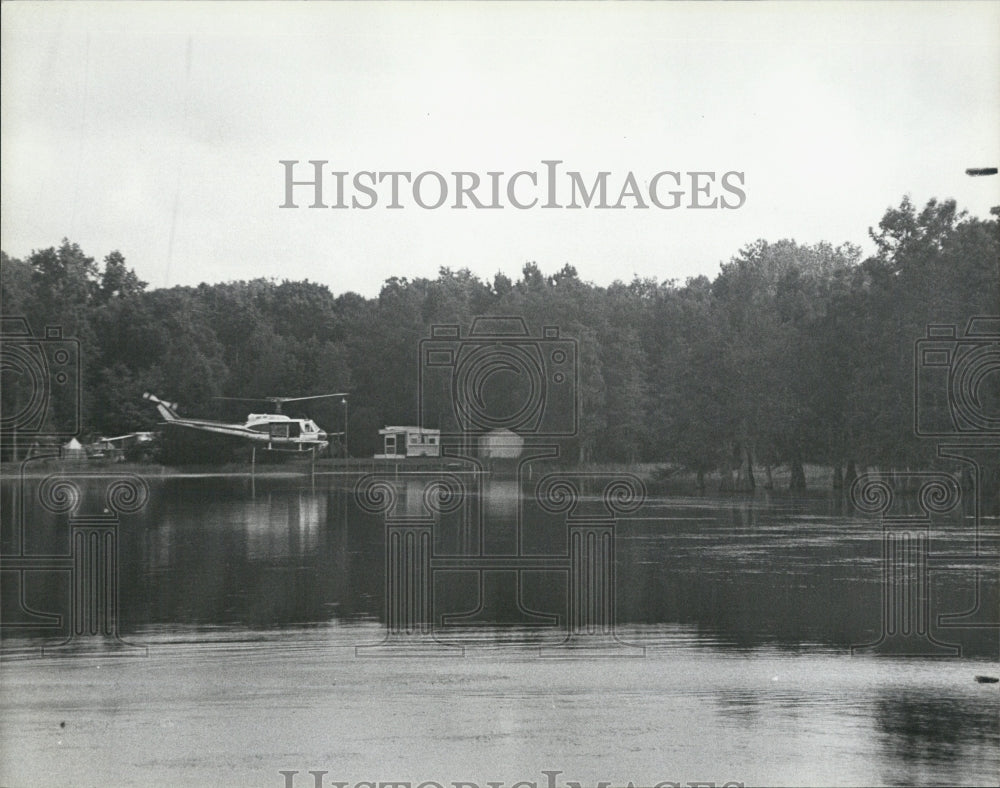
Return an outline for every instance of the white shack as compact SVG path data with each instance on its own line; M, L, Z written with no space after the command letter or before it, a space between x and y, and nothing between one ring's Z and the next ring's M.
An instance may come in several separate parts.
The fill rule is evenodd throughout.
M401 459L411 457L440 457L440 430L425 429L413 426L388 426L378 431L384 442L384 453L375 455L375 459Z

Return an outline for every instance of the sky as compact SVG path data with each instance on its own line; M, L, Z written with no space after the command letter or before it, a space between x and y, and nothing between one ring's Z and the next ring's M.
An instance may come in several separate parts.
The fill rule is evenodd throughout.
M584 279L603 285L616 279L712 277L741 247L757 239L860 244L867 252L867 230L908 193L917 205L950 197L975 216L1000 203L1000 177L969 178L964 169L1000 165L1000 3L488 3L47 3L3 2L2 41L0 246L19 258L68 238L99 260L114 249L153 287L256 278L307 279L373 297L387 277L434 277L442 266L517 277L528 260L549 273L571 263ZM578 209L422 209L405 190L404 208L391 210L385 183L374 209L310 209L310 188L295 190L298 209L286 209L284 160L299 161L296 178L310 175L309 160L326 160L329 172L396 171L475 172L544 171L543 160L558 160L589 182L606 170L613 203L629 171L643 190L660 171L716 173L714 198L723 173L740 172L745 198L737 209L691 209L689 192L678 209ZM332 203L333 175L326 175L323 192Z

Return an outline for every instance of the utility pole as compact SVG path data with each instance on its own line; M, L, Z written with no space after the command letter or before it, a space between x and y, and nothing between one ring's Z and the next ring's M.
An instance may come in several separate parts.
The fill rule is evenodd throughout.
M347 434L348 430L348 402L346 397L342 397L342 402L344 409L343 443L345 459L346 460L349 455L348 450Z

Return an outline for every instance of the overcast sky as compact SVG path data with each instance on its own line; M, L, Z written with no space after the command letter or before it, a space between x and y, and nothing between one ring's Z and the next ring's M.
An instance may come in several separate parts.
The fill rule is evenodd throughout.
M336 293L351 290L374 296L387 276L435 276L440 265L515 276L529 259L548 272L571 262L584 278L600 284L637 275L661 280L708 274L754 238L863 243L885 210L909 193L915 202L951 197L980 217L1000 201L1000 177L968 178L965 168L1000 164L1000 3L660 4L209 4L4 2L2 14L2 247L17 258L68 238L99 259L116 248L153 287L268 276L324 282ZM608 170L617 184L632 170L641 181L662 170L745 172L746 203L737 210L424 210L411 203L402 210L279 209L284 197L283 159L329 159L331 170L541 171L543 158L588 175Z

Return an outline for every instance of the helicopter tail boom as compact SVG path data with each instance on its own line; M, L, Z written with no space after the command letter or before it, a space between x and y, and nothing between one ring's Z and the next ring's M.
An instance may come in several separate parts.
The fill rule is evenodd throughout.
M144 391L143 398L155 404L160 414L166 422L175 421L179 418L176 410L178 404L165 401L160 399L155 395Z

